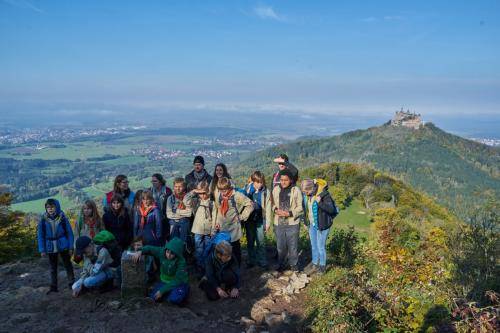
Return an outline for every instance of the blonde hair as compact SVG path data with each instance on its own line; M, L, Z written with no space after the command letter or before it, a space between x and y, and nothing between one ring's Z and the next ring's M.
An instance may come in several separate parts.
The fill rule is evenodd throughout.
M230 243L226 241L220 241L215 247L216 252L222 255L232 256L232 247Z
M217 187L220 190L227 190L232 188L233 187L230 180L226 177L222 177L218 180Z
M197 184L196 189L204 192L208 194L209 192L210 194L210 190L208 182L205 180Z

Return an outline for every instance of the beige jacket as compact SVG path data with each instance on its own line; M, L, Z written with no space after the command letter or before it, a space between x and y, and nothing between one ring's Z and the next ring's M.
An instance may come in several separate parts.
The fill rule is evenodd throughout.
M231 242L234 242L238 240L242 237L242 227L241 222L246 221L254 209L253 202L247 197L244 194L234 191L232 198L229 199L229 209L225 217L219 211L220 205L219 198L215 199L212 217L212 230L216 230L216 226L220 226L220 231L225 231L231 233ZM236 207L234 207L233 202L235 203Z
M185 209L177 209L179 202L175 197L173 193L172 195L167 198L167 203L166 214L168 219L177 220L184 218L190 218L192 214L191 200L189 195L187 194L183 197L183 202L185 206ZM176 208L174 213L173 207L177 207Z
M293 216L286 218L286 224L291 225L295 225L299 224L304 215L303 206L303 198L302 194L300 190L297 186L293 186L291 190L290 197L290 210ZM275 186L272 192L272 210L274 217L274 225L278 225L280 217L275 214L275 212L279 207L279 195L281 191L281 186Z
M215 206L213 202L209 199L205 200L198 199L199 201L199 205L195 213L193 225L191 231L192 233L202 235L210 235L212 232L212 214L214 209L215 211Z

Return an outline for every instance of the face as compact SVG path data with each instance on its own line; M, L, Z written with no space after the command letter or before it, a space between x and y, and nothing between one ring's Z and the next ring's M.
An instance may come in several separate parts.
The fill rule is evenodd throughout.
M167 249L166 251L165 249L165 257L169 260L173 260L175 258L175 254L171 251Z
M221 166L217 166L215 170L215 173L218 178L220 178L224 176L224 171L222 167Z
M184 184L180 182L179 183L175 183L174 186L174 193L178 195L179 195L183 193L184 193Z
M225 254L219 253L221 252L216 252L217 256L221 262L225 263L229 261L230 261L231 257L231 255Z
M303 190L303 193L308 196L311 196L313 194L313 190Z
M121 209L122 205L123 204L119 201L114 201L111 203L113 210L118 211Z
M284 175L283 174L280 178L280 183L283 189L284 188L288 188L290 186L291 182L290 178L288 176Z
M283 170L287 168L286 167L285 164L281 163L278 164L279 170Z
M230 188L228 189L219 189L220 193L225 196L226 196L230 193L231 189Z
M194 163L193 165L194 169L196 172L200 172L204 169L204 165L201 163Z
M149 207L153 205L153 200L150 199L152 198L147 197L143 197L142 200L142 202L145 207Z
M95 245L91 244L90 245L86 247L84 251L84 255L88 256L92 256L94 253L94 246Z
M256 190L261 190L263 186L263 184L261 182L255 181L254 180L253 185Z
M128 190L129 186L129 182L128 179L125 179L121 181L118 185L120 189L120 190L124 191Z
M154 187L157 188L161 187L161 183L156 177L152 177L151 182Z
M205 200L207 200L209 198L209 194L205 192L197 194L199 195L200 199Z
M84 205L83 209L83 213L85 217L91 217L93 212L91 207L87 205Z
M50 215L52 215L56 213L56 206L52 205L48 205L46 208L47 213Z

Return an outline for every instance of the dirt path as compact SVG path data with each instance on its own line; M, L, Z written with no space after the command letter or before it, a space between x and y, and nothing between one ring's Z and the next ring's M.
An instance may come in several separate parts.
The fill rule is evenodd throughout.
M189 302L186 307L181 308L167 304L155 304L144 297L123 301L118 290L102 294L97 292L87 293L76 299L71 297L71 293L66 284L65 271L60 267L59 292L47 295L49 278L49 266L46 259L35 259L27 262L18 262L0 266L0 332L137 332L259 332L263 331L276 332L302 332L301 324L303 317L303 292L299 292L308 282L306 275L292 275L290 271L281 276L274 272L265 272L257 268L242 272L243 281L240 299L209 302L197 285L197 281L192 280Z

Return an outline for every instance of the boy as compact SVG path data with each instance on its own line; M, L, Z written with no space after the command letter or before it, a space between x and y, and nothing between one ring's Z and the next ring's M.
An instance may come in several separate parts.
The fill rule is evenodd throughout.
M186 196L186 186L183 178L176 178L174 181L174 193L167 199L167 217L169 221L170 229L170 237L179 237L185 244L187 241L189 231L190 221L192 213L191 204Z
M166 298L171 304L181 305L186 300L189 293L188 274L186 268L186 263L183 255L184 243L178 238L174 236L164 247L150 246L144 246L142 250L133 254L133 260L137 263L140 259L141 255L152 255L160 261L160 281L154 287L149 297L159 303Z
M72 249L74 238L71 226L63 211L61 209L59 201L51 198L46 201L45 206L46 212L42 215L38 224L37 231L38 249L42 257L48 256L51 270L51 283L49 293L58 291L58 256L62 258L64 266L65 267L70 289L74 281L74 276L73 267L71 263Z
M94 243L106 244L115 241L115 237L109 232L105 230L98 233L94 238L94 242L88 236L82 236L77 239L75 247L76 255L83 256L84 260L83 268L79 279L72 286L73 294L74 298L79 296L84 287L89 289L106 286L112 283L115 274L112 266L114 261L106 246L102 245L96 247Z

